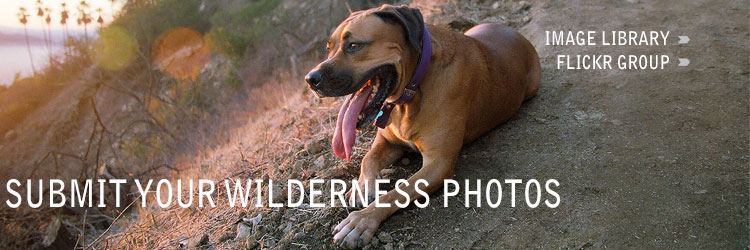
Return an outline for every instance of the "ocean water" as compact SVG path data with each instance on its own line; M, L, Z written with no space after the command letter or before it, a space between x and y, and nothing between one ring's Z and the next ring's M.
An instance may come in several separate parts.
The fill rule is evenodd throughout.
M20 73L21 77L31 75L32 69L26 44L0 44L0 85L11 85L16 73ZM49 53L58 54L62 52L63 48L61 45L52 45L48 51L46 46L39 44L32 44L30 47L34 64L37 70L40 70L48 64L48 57Z

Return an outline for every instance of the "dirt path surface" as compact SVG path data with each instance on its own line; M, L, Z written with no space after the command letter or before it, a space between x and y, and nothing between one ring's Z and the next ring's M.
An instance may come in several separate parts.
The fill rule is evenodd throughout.
M748 69L749 62L748 1L717 4L706 1L542 1L533 3L506 1L504 5L471 1L456 3L437 0L415 3L425 12L440 12L445 16L459 15L450 25L459 29L473 22L493 21L517 27L538 49L542 65L542 85L537 96L526 103L515 117L463 149L457 162L454 179L463 184L464 180L515 179L559 180L560 206L531 208L524 203L524 184L516 189L516 207L511 207L508 186L503 184L503 200L499 208L478 207L464 208L462 195L450 198L445 208L441 192L431 196L429 208L404 208L380 225L378 240L366 246L371 249L415 248L498 249L522 248L567 249L641 248L654 249L741 249L749 246L748 199L749 137ZM329 146L340 100L315 98L301 83L287 83L291 94L278 97L280 105L239 128L225 145L184 160L187 169L179 178L261 178L282 183L287 179L329 179L349 179L357 177L358 164L372 139L373 129L360 132L351 164L334 158ZM209 249L266 247L281 249L328 249L334 247L330 230L350 212L344 208L229 208L224 206L199 210L171 208L162 210L153 206L139 210L137 217L119 222L123 232L112 236L122 238L113 247L173 248L179 244L205 244ZM546 31L670 31L668 46L545 46ZM664 70L557 70L556 56L560 55L599 54L621 55L666 54L671 60ZM406 178L418 170L422 161L416 152L380 173L392 180ZM677 67L677 57L691 59L689 67ZM689 44L676 44L682 34L691 37ZM217 204L223 202L222 186L218 186ZM287 93L275 85L267 85L271 91Z
M463 149L456 167L455 179L462 183L464 179L557 179L561 185L556 189L562 197L562 205L553 209L542 206L532 210L519 199L520 205L512 209L508 203L509 191L504 190L503 203L499 208L463 208L463 196L451 200L447 209L439 202L426 209L411 208L401 211L384 223L380 230L421 243L422 247L491 248L662 248L739 249L748 247L748 40L748 0L717 4L710 1L575 1L534 2L530 22L520 30L539 50L543 69L542 86L538 96L525 104L515 118ZM667 47L625 46L611 48L600 46L544 46L544 30L637 30L671 30ZM668 54L673 60L664 70L644 71L601 70L577 71L556 69L556 54ZM689 67L677 67L677 56L691 59ZM677 45L677 35L687 35L692 40L687 44ZM516 194L522 196L524 187L520 187ZM438 194L431 201L443 200Z

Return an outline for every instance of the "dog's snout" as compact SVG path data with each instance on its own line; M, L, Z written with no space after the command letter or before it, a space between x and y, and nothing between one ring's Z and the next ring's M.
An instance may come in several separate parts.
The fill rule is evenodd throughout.
M316 87L321 83L322 79L322 74L321 70L316 70L309 72L305 77L305 81L312 86Z
M335 70L326 64L322 64L311 70L305 77L305 80L311 89L321 96L330 97L341 96L353 92L353 83L351 73L347 70Z

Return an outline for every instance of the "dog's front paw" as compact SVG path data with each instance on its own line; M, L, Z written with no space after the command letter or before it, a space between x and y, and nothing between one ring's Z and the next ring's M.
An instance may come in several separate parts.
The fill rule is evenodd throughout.
M376 213L375 209L368 207L368 208L350 213L347 218L338 224L333 231L334 237L333 236L334 243L338 244L343 247L351 249L360 248L364 247L372 239L382 220Z
M359 181L357 186L353 186L346 194L349 204L353 204L355 208L362 208L367 207L370 203L374 202L376 198L375 189L375 177L367 177L361 175L359 179L365 181Z

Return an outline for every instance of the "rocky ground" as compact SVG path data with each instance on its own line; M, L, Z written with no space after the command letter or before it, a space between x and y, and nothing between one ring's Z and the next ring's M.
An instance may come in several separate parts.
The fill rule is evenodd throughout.
M718 4L708 1L593 1L580 2L544 1L467 1L417 1L413 4L423 9L429 21L459 30L481 22L501 22L517 28L536 46L542 62L542 84L538 96L526 103L515 117L463 149L456 165L455 179L461 182L466 179L558 179L561 204L556 208L502 205L498 208L479 207L464 208L462 195L454 198L444 208L441 193L433 194L429 208L404 208L382 224L376 238L366 249L421 248L553 248L578 249L629 248L746 248L750 243L748 217L748 130L748 59L748 0ZM258 93L280 92L276 95L259 95L274 101L277 107L256 115L235 131L226 145L208 149L200 155L179 159L176 165L193 166L174 178L210 178L218 181L228 178L258 178L283 183L286 179L335 178L349 179L357 175L358 163L368 147L373 130L360 133L352 163L346 163L334 157L329 147L339 101L314 97L300 81L272 85L259 89ZM320 249L333 247L331 229L350 212L343 208L215 208L161 209L151 205L117 221L115 230L97 240L109 247L152 248L201 247L211 249L238 248ZM612 48L600 46L545 46L545 30L670 30L670 45L658 48L631 46ZM692 59L689 67L678 67L675 60L663 70L600 70L581 71L556 69L557 54L661 54ZM414 152L381 173L391 179L406 178L419 169L421 160ZM688 35L692 41L677 46L677 35ZM286 191L282 186L271 186L277 195L282 200ZM224 187L219 184L217 197L224 197Z

